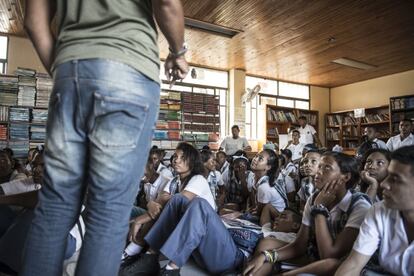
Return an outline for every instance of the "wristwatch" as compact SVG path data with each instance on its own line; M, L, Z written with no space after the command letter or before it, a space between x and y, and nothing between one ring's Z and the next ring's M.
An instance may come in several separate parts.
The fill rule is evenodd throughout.
M169 55L173 57L174 58L176 58L184 55L188 50L188 44L185 42L184 42L182 47L178 52L174 52L171 48L170 46L169 49Z
M314 217L318 214L320 214L326 217L327 219L330 215L330 213L328 209L322 204L318 204L311 207L311 216Z

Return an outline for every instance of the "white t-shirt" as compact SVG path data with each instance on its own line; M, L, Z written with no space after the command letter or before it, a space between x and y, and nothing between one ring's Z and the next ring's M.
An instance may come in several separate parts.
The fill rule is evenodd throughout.
M162 175L166 178L168 179L172 179L173 178L173 174L170 169L168 169L165 165L161 164L159 164L157 171L158 174Z
M42 185L34 183L34 182L32 177L28 178L25 178L13 180L5 183L0 184L0 185L4 192L4 195L13 195L30 192L38 190L42 187L40 186Z
M377 138L376 138L372 141L375 142L380 149L384 149L388 150L388 148L385 142Z
M387 141L386 145L390 151L394 151L401 147L406 146L414 145L414 135L412 134L411 134L402 141L401 142L401 138L400 134L397 135L392 137Z
M300 133L300 143L304 144L305 145L314 143L313 135L316 134L316 131L313 126L312 126L308 124L307 123L305 127L299 127L298 129Z
M369 202L361 198L361 199L354 203L353 209L348 218L344 227L345 228L347 227L359 229L361 225L368 210L370 209L371 205ZM342 213L347 211L351 203L352 195L350 191L347 191L346 195L343 198L339 203L330 210L330 215L329 219L331 222L340 220ZM312 217L311 214L311 200L314 198L310 196L306 203L303 214L302 223L307 226L311 226Z
M353 249L359 253L368 256L373 255L379 248L379 262L381 267L392 274L405 276L414 275L414 241L409 244L403 221L400 211L392 209L386 208L383 202L378 202L371 208L366 216L364 221L361 226L359 234L354 244Z
M161 174L159 174L159 177L152 183L149 182L144 184L144 189L146 200L147 202L151 201L155 201L155 200L160 192L163 191L168 182L172 179L168 178L167 178Z
M225 161L221 168L220 169L220 173L223 175L228 172L229 167L230 165L228 161Z
M249 146L247 139L244 137L239 137L236 139L232 138L234 137L229 136L224 139L221 144L220 147L223 148L227 155L232 155L238 151L238 150L242 150L246 147Z
M279 193L275 188L270 186L269 184L269 180L268 176L263 176L257 183L257 200L259 203L266 204L270 203L278 212L283 212L286 207L286 205L284 200Z
M302 158L302 154L305 144L301 143L295 145L292 143L285 149L289 149L292 153L292 160L295 161Z
M283 173L279 173L278 178L277 176L276 182L280 184L281 182L285 187L286 193L288 193L295 192L296 190L295 183L293 179L288 175L284 175Z
M190 179L188 183L183 190L186 191L190 192L196 195L201 198L206 199L215 211L216 209L216 205L208 183L205 177L201 175L195 175ZM164 189L165 192L169 193L170 186L172 179L167 184ZM180 193L182 191L181 182L179 184L179 189Z
M217 192L218 186L222 186L224 185L221 173L218 171L211 171L208 176L207 179L210 189L213 195L214 199L216 198L216 194Z

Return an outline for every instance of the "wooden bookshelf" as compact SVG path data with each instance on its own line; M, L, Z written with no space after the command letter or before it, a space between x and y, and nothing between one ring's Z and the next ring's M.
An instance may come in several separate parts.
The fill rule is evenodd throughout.
M365 117L355 119L353 110L336 112L334 113L329 113L325 115L326 129L326 148L331 149L337 144L344 148L347 151L353 152L361 143L365 128L369 126L374 126L380 134L378 138L387 141L390 136L389 125L390 124L389 105L374 107L365 109Z
M390 98L390 131L393 136L399 134L399 124L400 120L404 119L408 119L414 122L414 95L408 95L395 97Z
M314 127L316 131L318 131L319 121L318 122L319 115L318 111L282 107L271 105L266 105L266 141L280 144L279 143L279 134L288 134L291 129L299 127L298 118L301 116L306 116L308 123Z

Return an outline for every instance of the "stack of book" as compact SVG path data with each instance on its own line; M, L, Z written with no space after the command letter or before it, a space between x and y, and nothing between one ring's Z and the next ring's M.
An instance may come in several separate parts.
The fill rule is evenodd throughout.
M0 122L4 122L8 121L8 116L9 108L6 106L0 106Z
M9 141L9 145L8 146L13 150L15 158L26 158L28 154L29 148L29 142L27 141Z
M25 139L28 143L29 137L29 124L14 123L10 123L10 139L13 140L19 140L24 141Z
M40 107L47 108L49 103L50 95L52 91L53 87L53 82L49 75L41 73L37 73L36 77L37 79L37 85L36 83L37 90L36 103L36 107Z
M17 101L18 83L18 78L11 76L0 76L0 102L2 105L13 106L11 105L16 105Z
M0 140L7 140L7 132L8 128L7 125L3 124L0 124Z
M286 122L297 123L297 119L293 112L287 111L286 112L280 111L276 111L270 108L269 107L267 111L268 113L268 118L270 118L272 122L273 121L285 123Z
M44 141L46 138L46 127L41 125L32 125L31 128L31 135L30 139L33 140L39 141Z
M31 69L22 68L18 68L15 72L15 73L18 77L18 84L19 88L17 101L17 105L22 106L34 106L35 102L36 90L36 71Z
M38 109L34 108L32 111L32 123L46 124L45 123L47 122L48 110L42 109Z
M10 110L10 121L29 122L30 118L30 112L29 108L17 107L11 107Z

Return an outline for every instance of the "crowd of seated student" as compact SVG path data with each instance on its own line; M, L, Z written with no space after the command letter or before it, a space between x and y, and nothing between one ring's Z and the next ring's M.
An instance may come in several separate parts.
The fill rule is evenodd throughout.
M299 145L300 132L292 131L293 142L279 152L266 148L250 160L244 151L237 151L231 157L221 150L216 153L207 148L200 151L188 143L180 143L167 163L163 149L151 148L143 177L140 181L141 191L131 212L130 228L119 274L124 275L180 275L180 268L192 257L199 267L212 274L229 273L241 273L247 275L296 275L300 274L329 275L358 275L363 271L373 271L385 274L414 275L414 184L411 180L414 176L414 146L403 147L392 152L385 149L375 148L364 151L362 156L357 157L316 148L312 145ZM27 214L36 203L36 185L41 183L41 178L39 162L42 151L32 150L26 166L17 166L11 151L0 151L0 246L5 239L14 240L4 233L10 233L13 225L21 227L23 240L30 216L23 217L13 211L10 205L24 206ZM3 259L0 249L0 262L17 272L19 262ZM68 236L68 245L75 240L75 251L79 249L78 235ZM168 259L168 264L161 269L159 262L161 254ZM9 194L13 189L20 191L17 199ZM20 260L23 243L14 255ZM35 185L29 190L21 191L22 187L29 189L29 184ZM73 249L67 256L73 255Z

